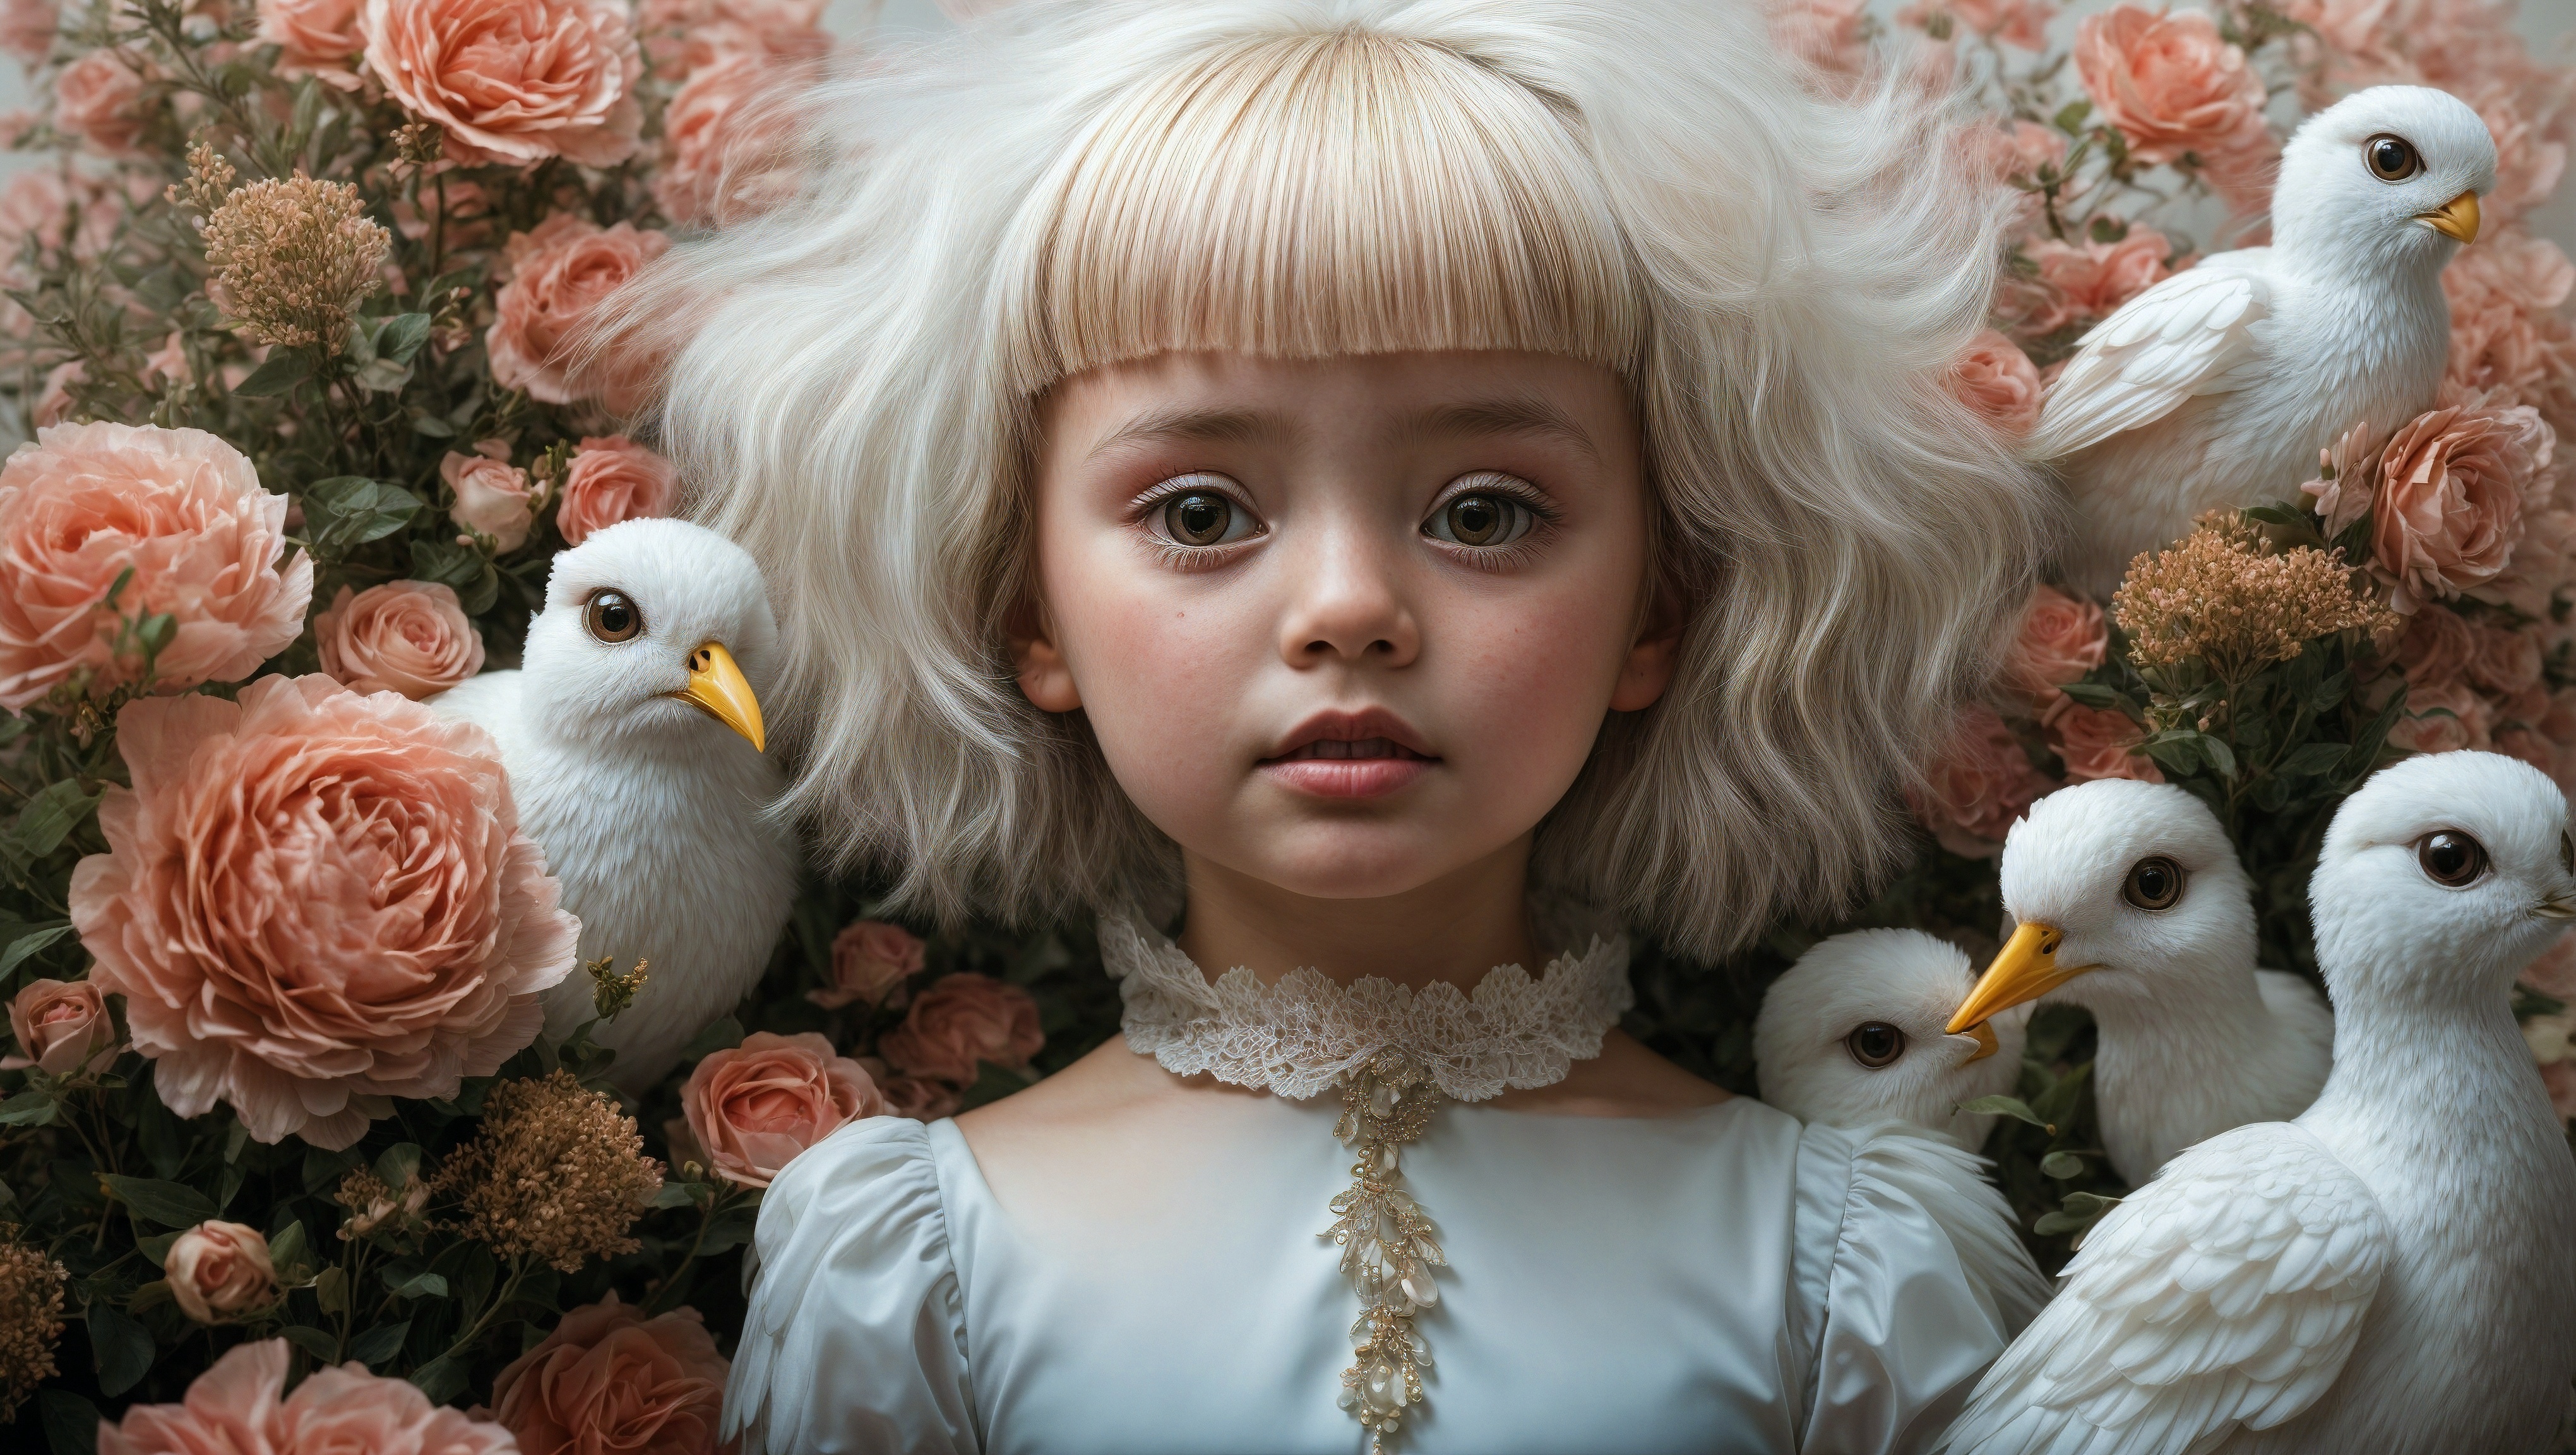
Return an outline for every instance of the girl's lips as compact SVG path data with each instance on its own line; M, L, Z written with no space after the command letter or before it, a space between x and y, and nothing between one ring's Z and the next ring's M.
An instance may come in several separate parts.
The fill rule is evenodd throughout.
M1338 798L1367 798L1392 793L1416 781L1437 761L1383 736L1350 740L1322 739L1305 743L1276 758L1262 761L1259 769L1289 788L1319 797Z

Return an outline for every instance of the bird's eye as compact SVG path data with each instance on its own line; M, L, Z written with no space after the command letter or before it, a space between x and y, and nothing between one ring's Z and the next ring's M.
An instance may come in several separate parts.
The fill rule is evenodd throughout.
M1845 1037L1846 1048L1854 1060L1864 1067L1874 1069L1882 1068L1894 1062L1904 1053L1908 1039L1900 1028L1886 1022L1867 1022L1857 1027Z
M2437 883L2454 888L2465 887L2482 877L2489 866L2489 857L2482 844L2467 834L2452 829L2428 834L2417 846L2419 863L2425 873Z
M644 626L640 611L624 593L613 589L603 589L592 594L586 604L584 618L586 628L595 639L605 643L618 643L630 640L640 634Z
M1257 533L1259 526L1252 514L1223 492L1212 489L1184 489L1165 498L1156 514L1163 536L1173 544L1195 548L1207 548L1231 544Z
M1441 541L1476 548L1490 548L1506 545L1526 535L1536 521L1536 514L1528 504L1501 491L1472 491L1451 497L1422 526L1424 533Z
M2386 182L2400 182L2412 178L2423 170L2421 159L2415 148L2407 141L2394 135L2382 134L2370 138L2364 145L2365 160L2374 176Z
M2129 871L2122 888L2122 897L2129 904L2142 910L2159 911L2172 907L2182 896L2187 876L2182 867L2170 857L2158 855L2141 860Z

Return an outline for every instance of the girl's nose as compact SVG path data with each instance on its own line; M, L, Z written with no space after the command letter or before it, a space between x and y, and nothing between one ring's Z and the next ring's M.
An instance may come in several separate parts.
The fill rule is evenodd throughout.
M1314 667L1337 661L1354 665L1365 662L1394 667L1408 666L1420 651L1420 628L1399 580L1394 553L1358 530L1335 529L1318 535L1292 568L1293 587L1281 628L1281 655L1292 667Z

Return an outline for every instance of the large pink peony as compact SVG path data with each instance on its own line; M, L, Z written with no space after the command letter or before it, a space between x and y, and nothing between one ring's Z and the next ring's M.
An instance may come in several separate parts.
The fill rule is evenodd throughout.
M148 122L143 105L151 65L139 52L113 47L87 50L55 77L54 125L62 132L79 138L97 151L113 157L134 156Z
M2399 582L2397 606L2404 611L2423 601L2448 598L2496 578L2508 565L2522 533L2523 496L2549 466L2555 436L2531 407L2460 406L2432 410L2400 429L2381 453L2381 480L2373 508L2372 547L2376 564Z
M749 1035L738 1048L717 1051L701 1059L682 1088L682 1105L689 1129L717 1175L744 1186L765 1187L796 1156L848 1121L884 1114L885 1104L868 1072L855 1061L838 1055L826 1037L810 1032L787 1036L763 1032Z
M719 1455L719 1414L728 1367L695 1309L683 1308L648 1318L642 1309L622 1303L612 1290L601 1303L570 1310L552 1332L499 1372L493 1388L494 1418L516 1438L522 1455Z
M614 412L626 401L616 397L630 387L625 379L574 378L572 372L599 305L669 247L667 234L637 229L625 221L606 229L571 214L556 214L528 233L513 234L503 248L511 279L495 298L497 317L486 336L495 382L549 403L563 404L594 395L605 396Z
M279 73L290 76L316 75L339 90L355 90L360 84L356 67L366 42L360 26L362 0L258 0L259 40L280 46Z
M2267 89L2241 49L2223 39L2211 15L2198 9L2162 12L2126 3L2082 21L2073 52L2080 79L2102 116L2124 136L2132 156L2149 163L2173 163L2189 155L2204 163L2246 153L2268 153L2274 144L2263 118Z
M204 695L137 701L120 713L118 742L135 786L109 790L98 816L111 852L82 859L71 882L71 913L102 989L124 996L135 1047L158 1061L155 1084L166 1103L188 1117L229 1101L257 1139L273 1143L292 1133L329 1150L352 1145L391 1097L452 1097L464 1076L490 1075L543 1028L537 994L571 970L578 931L533 843L521 833L495 746L477 727L449 722L390 693L361 696L318 674L254 681L234 704Z
M319 1369L284 1397L289 1354L283 1338L233 1346L190 1385L181 1404L132 1405L118 1422L101 1421L97 1436L97 1455L392 1455L508 1455L519 1448L506 1429L432 1403L408 1380L372 1375L358 1362Z
M462 609L453 589L443 584L399 579L354 594L344 585L330 607L315 617L313 624L322 670L360 693L391 691L416 701L454 687L479 672L485 661L484 642Z
M2109 635L2101 606L2044 584L2034 588L2003 669L2004 683L2027 698L2033 712L2045 718L2068 704L2061 689L2104 662Z
M312 591L313 565L301 554L281 572L287 498L263 491L249 460L222 440L201 431L98 423L47 427L0 465L0 707L20 711L85 670L94 694L131 680L142 664L132 652L117 653L118 618L171 614L177 629L154 663L157 684L168 690L244 677L299 637ZM134 573L112 609L104 601L120 575Z
M22 1056L0 1059L0 1070L37 1066L56 1077L105 1068L120 1048L114 1024L99 988L89 981L65 982L42 977L25 984L10 1001L7 1019Z
M2004 433L2015 436L2026 435L2039 418L2043 392L2037 369L2019 346L1997 330L1986 329L1953 362L1946 379L1952 393Z
M558 156L590 166L611 167L636 152L642 116L636 94L643 68L625 0L366 0L360 21L366 63L405 110L444 129L448 157L463 163L527 164Z
M2451 343L2446 372L2446 390L2502 397L2499 402L2535 405L2562 431L2576 424L2576 328L2560 310L2576 289L2576 267L2556 244L2517 230L2503 230L2460 253L2441 275L2451 318Z
M677 482L675 466L665 457L620 435L581 439L562 483L556 524L567 545L578 546L594 532L629 519L668 516L673 505Z
M903 1024L880 1040L880 1050L898 1070L913 1076L967 1088L977 1079L981 1062L1013 1069L1025 1068L1045 1043L1035 1003L1024 989L980 974L950 974L935 981L916 999Z
M2005 834L2035 799L2056 786L2034 767L2020 742L1993 709L1973 704L1962 711L1951 736L1927 767L1923 784L1908 790L1908 799L1919 820L1946 849L1967 857L1992 857L2000 852Z

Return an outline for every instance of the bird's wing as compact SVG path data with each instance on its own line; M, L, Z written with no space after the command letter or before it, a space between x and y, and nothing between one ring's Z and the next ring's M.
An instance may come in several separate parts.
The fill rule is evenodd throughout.
M2253 326L2269 315L2269 290L2259 270L2225 256L2170 277L2126 303L2085 336L2076 353L2044 397L2042 415L2026 447L2034 458L2055 459L2164 417L2194 395L2223 392L2244 382L2231 374L2253 349Z
M2303 1128L2285 1122L2235 1128L2183 1152L2155 1180L2117 1206L2089 1233L2054 1300L1985 1375L1944 1444L1955 1455L2108 1455L2112 1452L2185 1452L2208 1448L2235 1428L2269 1429L2309 1408L2332 1384L2355 1344L2388 1253L2386 1216L2367 1186Z

